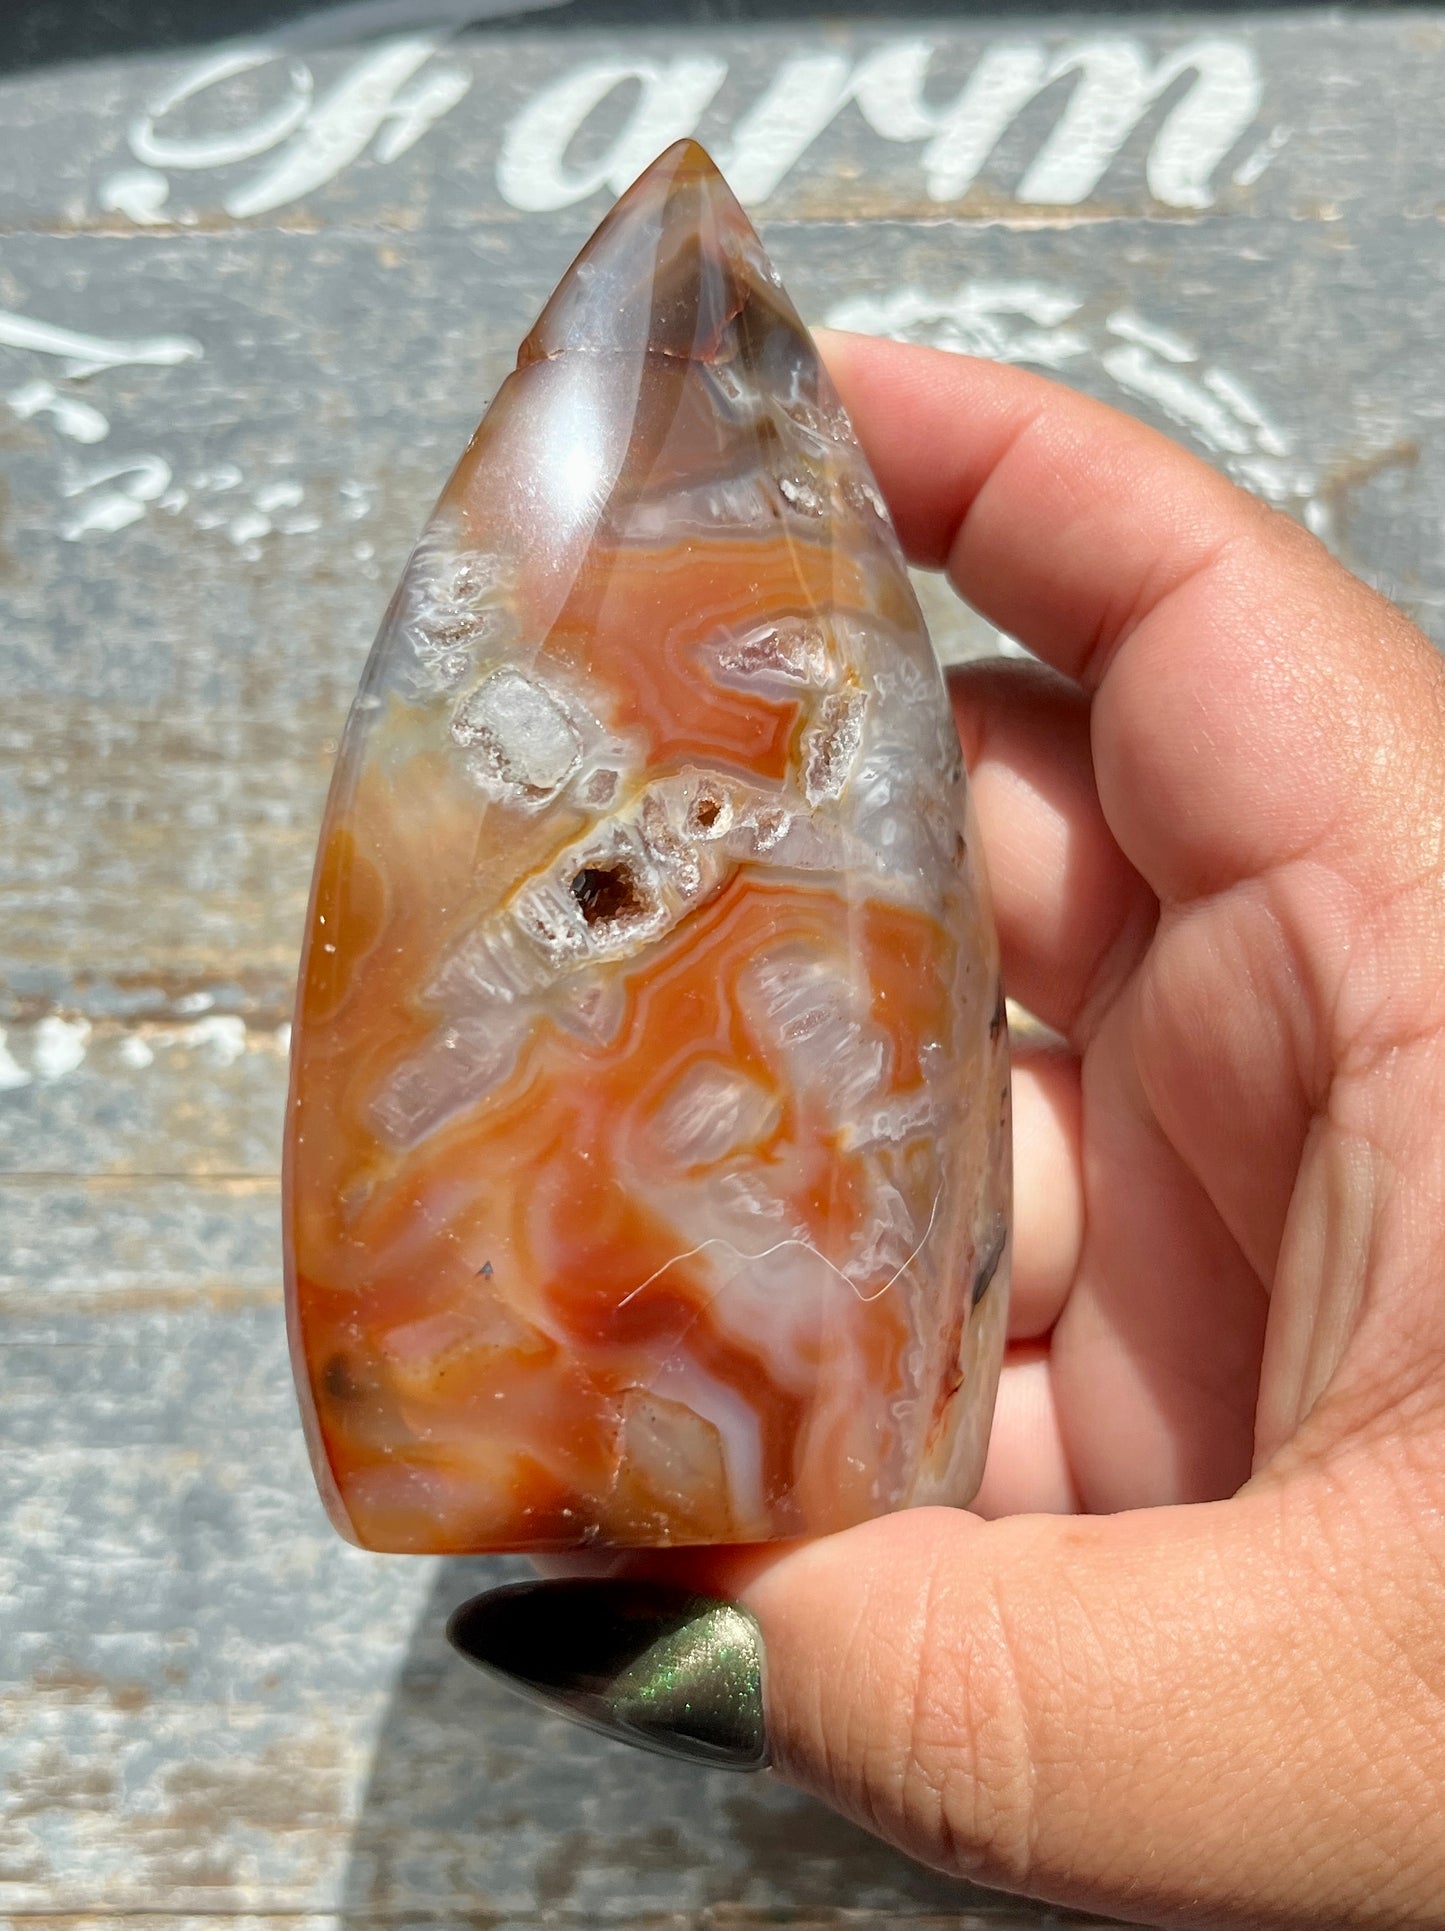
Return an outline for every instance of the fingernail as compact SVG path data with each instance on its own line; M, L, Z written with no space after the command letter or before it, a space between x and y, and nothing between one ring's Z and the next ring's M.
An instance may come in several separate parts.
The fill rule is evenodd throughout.
M493 1590L462 1605L448 1622L447 1637L463 1656L506 1685L551 1710L606 1735L670 1757L704 1765L748 1771L763 1769L769 1761L763 1695L764 1651L757 1619L740 1605L649 1580L577 1579L521 1583Z

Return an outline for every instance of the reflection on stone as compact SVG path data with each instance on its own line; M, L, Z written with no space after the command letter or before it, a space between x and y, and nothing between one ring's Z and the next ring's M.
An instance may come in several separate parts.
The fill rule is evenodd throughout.
M444 493L383 626L344 742L323 831L302 982L287 1140L288 1294L298 1376L318 1478L338 1526L373 1549L459 1551L760 1539L831 1530L901 1505L969 1499L980 1472L1003 1333L1008 1257L1007 1071L994 939L950 712L896 542L846 418L753 230L700 148L682 143L656 162L602 224L549 303Z

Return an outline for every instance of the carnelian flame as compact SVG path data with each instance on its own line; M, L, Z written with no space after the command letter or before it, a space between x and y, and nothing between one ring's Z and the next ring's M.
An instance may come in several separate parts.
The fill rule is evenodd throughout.
M968 1500L978 1480L996 1381L1007 1281L1009 1100L997 954L951 714L895 537L836 395L752 228L701 148L684 142L658 160L610 213L554 294L443 494L384 622L346 732L323 827L299 997L286 1151L288 1306L298 1384L318 1481L339 1528L370 1549L439 1552L752 1540L828 1531L908 1503Z

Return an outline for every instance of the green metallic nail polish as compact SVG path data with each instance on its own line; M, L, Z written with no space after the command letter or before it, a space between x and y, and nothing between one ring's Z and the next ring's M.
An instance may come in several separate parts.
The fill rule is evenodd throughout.
M739 1605L661 1583L610 1579L526 1582L493 1590L462 1605L449 1620L448 1639L467 1659L529 1698L600 1733L673 1758L716 1767L753 1771L768 1765L763 1686L764 1654L760 1629L751 1613Z

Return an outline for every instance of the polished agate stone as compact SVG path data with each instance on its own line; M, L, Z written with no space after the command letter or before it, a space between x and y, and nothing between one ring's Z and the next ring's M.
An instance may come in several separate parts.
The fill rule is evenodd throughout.
M682 143L658 160L612 210L556 290L440 498L389 609L347 727L324 824L302 973L287 1138L288 1295L294 1356L317 1478L339 1528L373 1550L436 1552L747 1541L834 1530L903 1505L969 1500L980 1474L1004 1330L1009 1216L1007 1053L996 946L955 731L932 649L884 506L829 380L754 231L702 149Z

